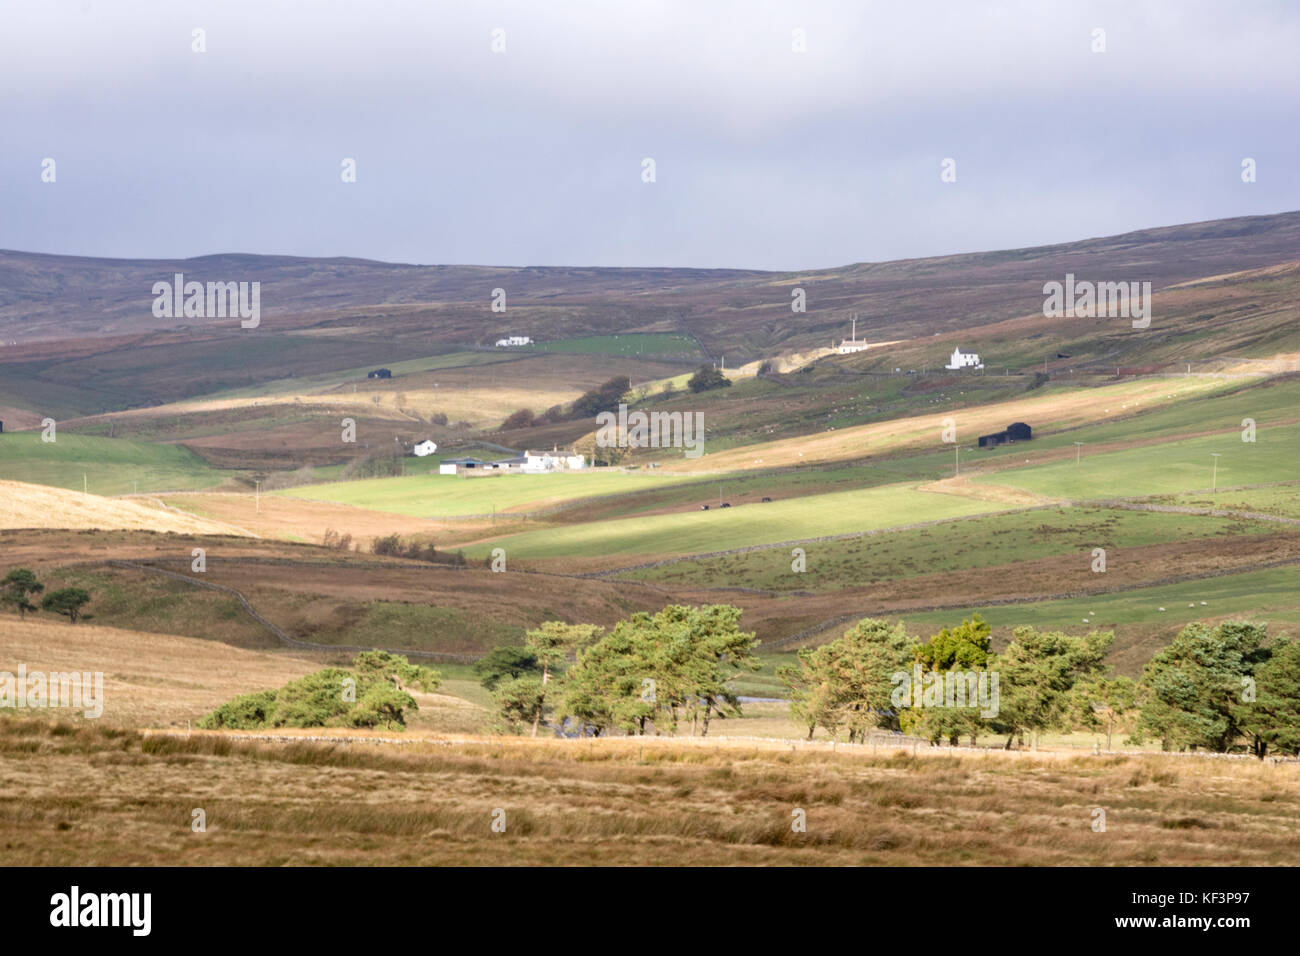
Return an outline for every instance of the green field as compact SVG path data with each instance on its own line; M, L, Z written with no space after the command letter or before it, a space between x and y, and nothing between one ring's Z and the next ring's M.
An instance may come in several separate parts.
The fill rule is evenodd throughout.
M595 470L587 472L527 475L515 474L484 477L421 475L372 479L306 486L274 492L282 496L340 503L385 512L425 518L488 514L508 511L523 512L577 499L657 488L690 480L691 476L668 476L648 472L640 473Z
M962 519L959 524L899 531L855 539L822 542L807 546L807 570L802 573L791 572L789 552L777 549L690 560L626 573L625 577L681 587L708 581L711 586L740 586L774 590L816 590L852 587L921 575L996 566L1066 554L1075 554L1087 562L1093 547L1114 549L1217 536L1270 533L1278 529L1268 523L1190 515L1083 508L1054 508Z
M692 337L670 333L630 333L626 334L590 336L537 343L530 348L542 351L588 354L699 360L704 358Z
M1242 442L1240 431L1206 437L1184 439L1118 451L1090 454L1084 446L1078 464L1073 459L988 473L974 477L974 481L1013 486L1048 496L1081 499L1132 497L1175 493L1210 488L1213 480L1213 454L1218 453L1217 484L1219 488L1286 481L1300 477L1300 426L1259 427L1255 443Z
M824 494L703 511L639 517L526 532L493 540L490 544L465 549L467 554L486 555L492 547L504 547L511 558L534 558L610 556L655 556L701 553L896 526L904 524L1005 510L1005 505L955 496L919 491L908 485L892 485L875 488Z
M57 434L56 442L42 442L40 431L0 434L0 478L82 491L84 475L86 490L93 494L110 495L164 491L201 490L218 485L232 474L211 468L196 455L180 446L70 434Z
M971 607L901 615L911 632L929 634L979 612L1003 637L1020 625L1082 633L1094 629L1116 631L1118 657L1138 666L1187 623L1224 617L1240 617L1268 622L1273 635L1289 631L1294 637L1300 624L1300 591L1297 587L1299 566L1289 566L1078 598L982 607ZM1133 643L1129 633L1141 638L1154 634L1157 638L1128 652L1126 645ZM827 631L827 639L839 632Z

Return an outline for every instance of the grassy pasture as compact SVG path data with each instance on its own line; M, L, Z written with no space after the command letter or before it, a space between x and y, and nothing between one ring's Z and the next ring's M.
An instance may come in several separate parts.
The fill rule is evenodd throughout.
M807 545L807 571L792 573L789 552L776 549L697 559L629 572L624 577L683 587L706 582L711 586L738 586L777 590L830 590L941 572L1002 565L1063 554L1088 554L1093 547L1112 549L1271 530L1263 521L1245 525L1233 519L1175 514L1080 508L1054 508L962 519L959 523L893 532L883 535Z
M809 496L702 511L638 517L525 532L494 540L489 544L466 548L466 554L485 554L493 547L504 547L510 557L530 559L606 555L622 558L698 553L857 531L1001 510L1004 505L952 495L927 493L905 485L890 486Z
M214 487L230 475L212 468L196 455L181 446L60 433L54 442L43 442L39 431L0 434L0 478L83 491L83 474L86 480L86 490L93 494L115 495L132 493L138 483L139 492L193 490Z
M1023 625L1081 633L1094 629L1116 631L1116 642L1111 660L1128 673L1137 674L1154 651L1171 639L1183 627L1195 621L1238 617L1269 622L1271 633L1300 633L1300 591L1297 587L1297 566L1276 568L1071 599L993 606L979 606L899 615L910 627L928 634L978 611L1004 639L1013 628Z
M380 511L428 518L513 511L524 511L588 497L666 487L685 478L658 474L593 470L582 472L531 475L513 474L484 477L421 475L371 479L294 488L274 493L281 496L339 503Z
M1240 431L1091 454L1084 445L1077 465L1073 458L973 476L975 482L1008 485L1046 496L1085 499L1146 496L1211 488L1213 477L1213 454L1218 452L1217 481L1219 488L1300 479L1300 426L1259 427L1255 443L1242 442Z

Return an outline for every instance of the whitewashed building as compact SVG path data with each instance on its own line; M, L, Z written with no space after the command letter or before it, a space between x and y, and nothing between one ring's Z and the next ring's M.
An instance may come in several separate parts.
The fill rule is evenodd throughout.
M838 354L848 354L868 350L868 344L866 340L856 340L856 316L854 316L852 322L851 338L846 340L842 340L838 347Z
M495 342L495 347L507 347L526 346L534 344L532 339L528 336L511 335L505 338L500 339Z
M980 360L978 353L967 353L955 348L949 363L945 368L950 370L954 370L966 368L979 369L983 369L984 365Z
M547 452L535 452L527 449L522 457L509 459L505 463L524 473L542 473L586 469L585 455L557 451Z
M424 440L414 445L412 450L415 455L419 457L425 457L434 453L437 449L437 444L431 440Z

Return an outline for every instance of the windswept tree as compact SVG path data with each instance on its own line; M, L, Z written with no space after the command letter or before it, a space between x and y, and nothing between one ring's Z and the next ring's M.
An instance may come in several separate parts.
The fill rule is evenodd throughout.
M1244 731L1240 721L1248 715L1243 705L1243 690L1254 678L1255 668L1270 657L1266 644L1266 626L1249 622L1227 621L1212 627L1199 621L1186 626L1169 645L1155 654L1144 670L1141 683L1144 702L1133 739L1139 743L1149 736L1160 738L1164 750L1202 748L1225 753Z
M1106 738L1106 750L1111 750L1115 720L1137 707L1139 690L1136 682L1125 675L1111 678L1099 677L1091 680L1081 681L1076 686L1076 710L1079 723L1088 728L1099 730L1104 727Z
M0 603L13 608L19 612L21 619L27 611L37 611L37 606L28 599L44 590L44 585L38 581L33 571L25 568L11 570L0 584Z
M354 661L354 669L326 668L293 681L281 688L240 696L219 707L201 721L199 726L208 729L245 729L336 726L401 728L405 725L405 711L418 709L416 701L404 687L417 686L426 691L436 690L441 678L437 671L411 664L405 657L381 651L361 653Z
M1255 669L1255 695L1243 694L1242 706L1238 708L1238 721L1241 728L1251 739L1251 750L1262 760L1270 748L1285 755L1293 756L1300 753L1300 644L1281 636L1271 645L1269 658Z
M560 716L569 716L599 732L611 726L629 733L645 733L652 723L657 730L673 732L681 719L690 719L693 734L698 727L706 735L713 717L740 716L740 703L726 683L742 671L758 669L759 663L754 654L755 635L739 630L740 609L725 605L687 607L672 605L653 615L641 611L618 623L608 634L579 654L566 676Z
M818 725L835 737L841 727L847 728L850 742L864 740L871 727L899 729L899 712L890 702L896 674L908 672L915 642L910 638L901 622L893 625L884 620L867 618L860 621L836 640L812 649L802 649L798 652L799 666L778 668L778 675L791 690L791 718L808 727L808 738L812 738Z
M433 693L441 684L442 676L440 672L426 666L412 664L405 656L397 655L381 650L371 650L359 654L354 661L354 669L364 678L390 682L399 689L418 686L423 693Z
M988 667L999 674L998 714L993 725L995 729L1008 735L1006 746L1008 750L1016 736L1029 733L1034 743L1042 732L1058 728L1066 729L1077 723L1080 695L1083 689L1101 678L1104 672L1103 661L1114 640L1113 632L1094 632L1078 637L1059 632L1039 631L1027 625L1014 630L1012 642L1003 653L990 660Z
M952 672L986 671L990 660L991 627L976 613L953 628L944 627L926 642L915 646L912 657L924 675L932 675L941 694L947 683L962 679ZM986 719L982 718L976 695L968 693L970 688L962 686L963 706L946 706L949 702L945 699L942 707L904 708L901 713L902 730L924 737L934 744L945 738L955 747L963 733L969 735L973 747Z
M72 587L57 590L46 595L41 602L41 609L61 614L69 618L71 624L75 624L82 614L82 609L91 599L91 595L86 589Z
M648 648L641 630L624 621L618 623L609 633L579 653L575 662L566 672L564 691L555 715L560 721L572 717L585 734L589 728L596 737L612 727L631 733L653 715L653 681L647 686L644 682L649 666L646 656Z
M536 737L547 704L548 686L554 673L564 669L569 656L596 639L602 630L599 626L584 624L569 624L559 621L546 621L538 628L527 632L525 636L525 646L534 656L541 670L535 709L532 718L532 736ZM522 688L516 686L511 688L513 694L518 695ZM515 684L528 678L519 678Z

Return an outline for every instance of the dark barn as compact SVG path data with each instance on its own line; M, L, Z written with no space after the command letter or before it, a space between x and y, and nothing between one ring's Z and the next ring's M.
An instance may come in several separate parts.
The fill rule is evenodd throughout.
M1032 428L1024 422L1018 422L1010 425L1001 432L980 436L978 444L982 448L993 448L1002 443L1028 440L1032 440Z
M379 368L368 373L368 378L373 379L386 379L391 378L391 370L384 368Z

